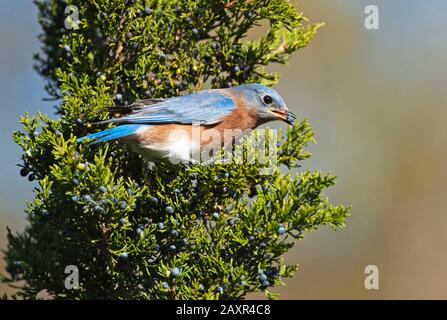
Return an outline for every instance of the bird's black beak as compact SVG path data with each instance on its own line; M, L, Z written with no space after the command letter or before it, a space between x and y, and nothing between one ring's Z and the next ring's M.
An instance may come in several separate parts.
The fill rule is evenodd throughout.
M293 125L294 121L295 123L296 118L295 114L291 113L293 112L287 111L286 116L284 120L284 121L290 125Z
M290 125L292 125L296 119L296 117L293 113L288 110L280 109L275 109L270 109L271 113L278 119L283 121L289 124Z

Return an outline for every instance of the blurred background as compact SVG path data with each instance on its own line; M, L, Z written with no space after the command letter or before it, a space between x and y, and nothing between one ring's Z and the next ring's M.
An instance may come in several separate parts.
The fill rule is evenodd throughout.
M338 176L337 185L326 192L332 203L352 204L353 208L346 228L336 232L325 228L310 233L287 254L286 262L299 264L299 270L294 278L285 280L285 286L275 288L282 299L430 299L447 299L447 207L445 202L447 193L447 134L446 123L447 113L447 2L440 0L417 1L413 0L302 0L296 5L311 21L326 23L308 47L294 55L288 66L273 66L269 68L283 75L277 89L300 118L308 118L313 126L318 144L311 146L313 157L305 163L305 169L328 171ZM31 1L4 0L0 12L0 89L2 115L0 119L0 249L6 247L6 226L19 231L26 225L24 205L33 198L33 184L19 176L20 149L12 142L12 132L19 129L19 116L27 111L34 114L38 111L53 114L53 103L44 101L43 81L33 69L32 54L39 49L37 11ZM380 8L379 30L368 30L364 27L365 7L372 4ZM379 290L366 290L364 286L366 265L376 265L379 269ZM0 294L11 290L0 284ZM0 272L4 272L4 265L0 255ZM263 298L260 293L249 298Z

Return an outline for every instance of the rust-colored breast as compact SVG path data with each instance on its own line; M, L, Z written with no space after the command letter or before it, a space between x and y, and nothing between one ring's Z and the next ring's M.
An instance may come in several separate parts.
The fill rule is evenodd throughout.
M255 113L252 111L250 109L240 97L236 97L234 100L236 104L236 108L228 115L223 118L221 122L217 125L219 128L228 129L238 129L243 130L252 129L257 126L257 119Z
M241 97L232 97L236 104L236 108L228 115L223 118L219 123L213 126L204 126L203 136L209 135L213 136L217 135L221 137L220 145L223 146L233 142L241 137L243 133L250 129L255 128L258 124L258 122L255 113L245 103ZM206 145L209 141L209 139L201 139L201 145ZM216 132L210 133L211 130L215 130Z
M155 125L150 125L147 130L141 133L137 136L137 140L141 143L148 144L156 143L154 144L162 144L171 140L176 137L180 138L180 135L184 141L187 137L190 141L192 130L192 125L186 124L157 124Z

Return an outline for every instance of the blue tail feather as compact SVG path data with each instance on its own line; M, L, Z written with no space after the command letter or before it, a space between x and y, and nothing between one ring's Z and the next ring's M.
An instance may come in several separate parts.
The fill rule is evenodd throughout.
M93 141L88 144L94 144L106 141L113 140L125 137L133 134L142 126L139 124L126 124L128 125L123 125L107 129L103 131L86 135L86 136L77 139L78 144L79 143L87 139L91 139Z

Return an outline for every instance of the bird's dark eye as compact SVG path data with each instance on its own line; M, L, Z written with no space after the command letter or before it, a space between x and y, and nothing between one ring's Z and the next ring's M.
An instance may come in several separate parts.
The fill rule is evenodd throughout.
M271 96L267 95L266 94L263 98L264 103L267 104L271 104L273 101Z

